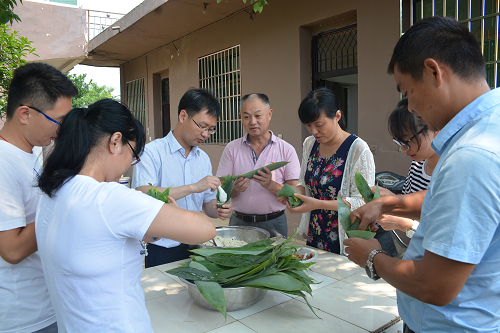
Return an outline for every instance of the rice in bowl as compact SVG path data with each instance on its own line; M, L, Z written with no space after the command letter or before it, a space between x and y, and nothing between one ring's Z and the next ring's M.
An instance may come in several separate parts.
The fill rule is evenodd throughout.
M230 238L223 238L220 236L216 236L214 239L218 247L240 247L248 244L247 242L240 240L235 239L234 237ZM211 240L210 240L206 242L201 245L210 246L214 246L214 245Z

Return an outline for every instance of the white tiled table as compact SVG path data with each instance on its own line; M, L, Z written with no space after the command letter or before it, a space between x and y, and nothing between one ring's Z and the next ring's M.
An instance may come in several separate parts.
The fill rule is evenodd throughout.
M321 284L312 285L313 297L308 296L309 302L321 320L314 316L302 298L289 296L278 292L268 291L264 299L245 310L228 312L226 322L221 313L200 307L191 300L185 287L177 277L166 273L167 270L178 266L181 261L143 270L142 282L146 303L155 332L181 333L223 333L330 332L397 332L402 330L402 323L399 319L397 310L395 289L382 280L373 281L368 278L364 270L351 262L345 257L318 250L319 255L316 263L310 269L308 274Z

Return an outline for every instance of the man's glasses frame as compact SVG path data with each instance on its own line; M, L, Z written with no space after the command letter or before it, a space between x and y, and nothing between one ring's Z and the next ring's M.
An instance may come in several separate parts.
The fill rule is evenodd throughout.
M32 106L21 104L19 105L21 106L25 106L34 110L40 113L46 118L50 121L60 126L61 124L59 122L52 118L47 115L43 112L37 108Z
M138 155L134 149L131 145L128 140L126 141L129 146L131 149L133 153L134 157L134 158L131 163L131 166L133 166L137 164L141 161Z
M214 134L216 131L216 129L211 129L200 126L192 117L188 112L186 112L189 117L195 124L201 131L202 129L202 133L208 133L210 135Z
M428 128L426 127L428 126L424 126L420 131L409 139L404 141L400 141L394 138L393 137L393 141L400 147L403 147L407 149L410 149L409 143L415 138L419 135Z

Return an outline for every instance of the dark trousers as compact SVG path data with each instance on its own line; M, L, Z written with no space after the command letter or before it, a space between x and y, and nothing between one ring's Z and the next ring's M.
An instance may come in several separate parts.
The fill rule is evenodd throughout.
M182 244L182 243L178 246L170 248L167 248L149 243L147 247L148 254L145 258L145 268L153 267L156 266L188 258L190 256L191 252L188 251L190 245L186 244Z
M232 214L229 222L229 226L247 226L260 228L266 230L270 232L270 237L274 237L281 236L287 237L287 222L286 213L274 219L268 221L262 222L246 222L236 217L235 214Z
M410 329L409 328L404 322L403 325L403 333L416 333Z

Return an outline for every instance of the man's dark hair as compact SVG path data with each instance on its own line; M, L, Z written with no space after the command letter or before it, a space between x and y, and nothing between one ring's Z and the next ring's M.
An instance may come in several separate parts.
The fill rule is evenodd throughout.
M247 94L241 98L239 106L240 110L244 102L245 102L249 99L257 98L260 100L270 108L270 103L269 99L267 95L262 93L250 93L252 94Z
M49 110L53 109L57 101L61 97L72 97L78 95L78 90L71 80L63 73L54 67L44 63L37 62L28 64L18 68L14 71L12 80L9 89L6 117L10 120L21 103L33 106L43 111Z
M191 116L198 113L204 109L208 109L207 114L216 117L218 120L221 115L221 107L219 102L216 97L207 90L201 89L191 88L183 95L179 103L178 110L178 115L183 110L187 111Z
M444 63L450 67L454 73L467 82L472 82L482 78L486 78L485 64L480 45L476 38L467 28L452 18L436 16L422 19L409 28L399 40L394 49L388 68L388 73L393 75L396 68L401 74L409 74L413 79L418 81L422 78L425 59L431 58Z

